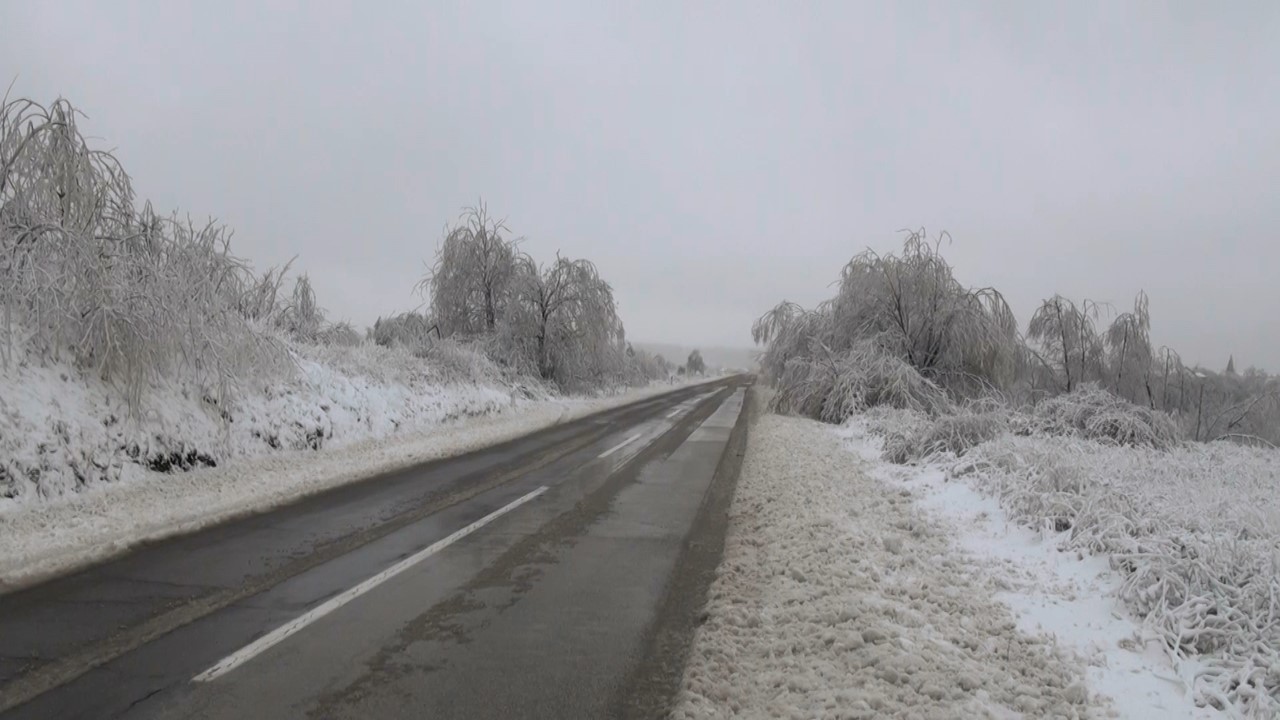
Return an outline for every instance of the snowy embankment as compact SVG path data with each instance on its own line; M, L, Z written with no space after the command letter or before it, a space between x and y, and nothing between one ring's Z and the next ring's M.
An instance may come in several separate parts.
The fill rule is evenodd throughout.
M29 365L0 368L0 589L21 585L120 553L136 544L204 527L380 473L493 445L570 419L678 388L667 381L595 397L561 397L506 381L484 359L462 350L453 357L418 358L410 353L365 344L354 348L295 346L295 376L237 393L235 403L222 408L179 387L155 387L143 400L140 414L130 417L124 397L110 385L84 377L68 367Z
M949 528L922 512L913 493L874 476L875 464L848 450L830 427L806 420L764 414L752 432L732 509L724 557L709 593L706 620L695 639L674 716L678 718L746 717L833 718L916 717L920 718L1105 717L1111 711L1105 698L1089 687L1082 662L1049 637L1021 630L1016 616L996 595L1007 583L987 572L983 563L958 547Z

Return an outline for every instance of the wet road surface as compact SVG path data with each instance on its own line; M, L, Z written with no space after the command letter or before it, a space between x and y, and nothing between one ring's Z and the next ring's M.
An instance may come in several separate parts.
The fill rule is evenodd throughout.
M740 451L745 378L734 378L663 395L545 430L496 447L347 486L275 511L143 548L118 560L0 599L0 718L361 718L636 717L663 705L683 661L669 637L698 607L708 579L724 529L708 521L713 485L733 482L721 460Z

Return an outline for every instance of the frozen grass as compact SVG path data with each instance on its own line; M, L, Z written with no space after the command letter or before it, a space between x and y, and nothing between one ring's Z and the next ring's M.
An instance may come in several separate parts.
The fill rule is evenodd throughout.
M1280 451L1225 444L1170 444L1162 418L1148 424L1140 412L1103 403L1074 402L1066 395L1057 406L1040 410L1032 419L1013 417L1009 424L1015 429L967 448L962 458L953 448L937 447L933 453L914 450L912 459L938 465L996 499L1013 520L1046 533L1060 533L1064 548L1091 552L1107 559L1122 577L1117 594L1161 643L1176 664L1186 661L1197 702L1252 717L1276 717L1280 712L1280 494ZM886 458L902 460L895 438L927 436L932 420L921 415L883 410L856 421L885 437Z
M1011 612L993 598L994 588L985 575L914 508L912 496L867 475L865 461L845 450L836 435L813 421L765 414L752 431L731 514L724 558L709 593L706 621L697 633L673 718L865 718L898 717L926 718L1105 717L1106 707L1088 694L1080 664L1062 656L1050 640L1018 631Z
M78 492L52 496L40 502L8 502L0 506L0 590L24 584L116 555L140 543L194 530L246 514L262 511L333 487L413 465L486 447L574 418L709 379L703 378L681 383L660 383L590 398L578 397L513 401L502 391L488 414L458 410L482 408L493 388L457 386L453 391L443 389L423 402L438 402L443 409L418 418L415 425L392 429L385 413L423 388L408 392L360 420L374 429L343 445L331 444L316 450L287 450L238 459L218 466L171 474L146 471L135 465L116 482L92 484ZM56 396L66 402L80 402L86 388L69 383ZM347 391L358 397L363 384L347 378L351 385L339 385L332 394L344 397ZM468 393L476 393L478 400L468 400Z

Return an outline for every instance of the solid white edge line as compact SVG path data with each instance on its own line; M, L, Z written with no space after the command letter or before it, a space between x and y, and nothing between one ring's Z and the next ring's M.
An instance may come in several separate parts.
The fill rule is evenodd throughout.
M617 445L605 451L598 456L600 458L605 458L626 446L640 437L639 432L629 437Z
M192 678L192 682L209 682L231 671L337 609L479 529L501 516L534 499L548 490L547 486L542 486L389 567L348 590L334 597L223 659L208 669Z

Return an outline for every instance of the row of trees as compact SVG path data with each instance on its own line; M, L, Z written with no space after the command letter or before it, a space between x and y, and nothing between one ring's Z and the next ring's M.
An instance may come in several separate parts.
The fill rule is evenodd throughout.
M1169 413L1179 420L1186 436L1193 440L1242 439L1258 438L1273 444L1280 443L1280 379L1252 367L1241 376L1235 372L1233 359L1224 373L1186 365L1176 351L1164 346L1154 347L1150 337L1149 301L1145 293L1139 293L1131 310L1116 314L1110 307L1086 300L1078 304L1059 295L1043 301L1032 317L1027 331L1028 349L1042 371L1028 374L1032 398L1075 389L1085 383L1094 383L1131 402ZM1105 315L1115 315L1105 329L1098 326Z
M940 251L944 235L931 243L920 230L909 234L899 254L860 253L843 268L836 296L810 310L785 301L759 318L752 328L755 341L767 346L761 357L763 373L780 387L777 403L783 408L838 422L862 405L884 403L932 410L940 398L998 397L1013 404L1029 404L1088 385L1098 385L1129 401L1172 414L1190 439L1207 440L1230 437L1280 442L1280 380L1253 369L1242 376L1186 366L1173 349L1152 346L1148 297L1139 292L1131 309L1117 313L1109 306L1089 301L1077 303L1058 294L1041 302L1023 334L1002 295L993 288L969 288L960 284Z
M565 389L582 389L614 383L640 383L671 376L673 368L666 359L635 348L628 344L611 287L589 260L557 256L541 264L521 248L521 241L481 203L464 211L458 223L448 228L432 263L416 288L428 302L426 314L414 312L377 320L369 335L378 343L422 345L436 338L449 338L481 347L493 360L519 374L534 376Z

